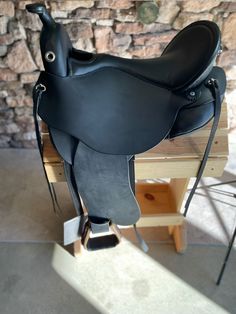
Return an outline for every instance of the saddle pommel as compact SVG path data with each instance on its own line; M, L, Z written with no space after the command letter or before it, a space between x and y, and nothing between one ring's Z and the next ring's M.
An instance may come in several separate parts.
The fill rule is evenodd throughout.
M53 27L55 27L56 23L47 10L45 5L41 3L33 3L35 4L30 4L26 5L26 9L28 12L38 14L44 26L48 28Z
M38 14L39 17L43 24L43 26L40 37L40 45L42 58L44 65L45 71L52 74L62 76L67 76L68 72L68 68L67 67L70 50L72 49L72 45L67 33L62 24L56 23L48 11L45 5L41 3L35 3L26 5L26 10L31 13Z

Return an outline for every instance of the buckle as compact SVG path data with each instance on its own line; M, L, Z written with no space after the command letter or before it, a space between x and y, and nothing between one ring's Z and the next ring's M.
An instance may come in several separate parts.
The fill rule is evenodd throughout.
M96 217L92 217L90 216L85 224L81 239L81 241L83 245L88 251L92 251L114 247L120 243L121 239L121 234L117 226L111 222L111 220L104 218Z

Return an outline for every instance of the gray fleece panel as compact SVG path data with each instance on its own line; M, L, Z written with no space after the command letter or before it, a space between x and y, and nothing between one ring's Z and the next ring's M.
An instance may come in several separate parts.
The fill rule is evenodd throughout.
M101 217L111 219L115 224L124 225L130 225L136 223L140 216L140 209L130 185L129 170L129 160L130 156L105 154L97 152L80 142L76 150L73 169L79 194L82 198L90 216Z

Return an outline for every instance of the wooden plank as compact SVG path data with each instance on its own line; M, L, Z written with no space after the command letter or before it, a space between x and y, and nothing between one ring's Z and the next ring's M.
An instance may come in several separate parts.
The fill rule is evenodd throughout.
M164 214L159 214L153 215L141 216L136 225L138 228L147 227L166 227L168 226L173 227L182 225L184 218L180 213L166 213ZM126 229L134 227L131 225L129 226L119 226L120 229Z
M55 182L65 182L66 180L65 176L64 171L63 163L45 163L44 165L46 170L49 181L50 182L54 183Z
M158 214L154 215L142 216L137 223L137 227L151 227L170 226L174 226L181 225L183 222L184 218L181 214L177 213L167 213L163 214Z
M81 257L84 251L83 244L82 246L81 240L76 240L78 241L75 241L73 245L74 253L74 257L77 258Z
M167 183L145 183L137 182L136 187L136 197L141 209L142 215L144 216L149 215L153 215L161 213L174 213L176 209L172 206L174 202L171 202L171 195L169 192L169 184Z
M170 236L173 235L174 230L175 226L168 226L168 232Z
M187 190L190 179L191 178L173 178L170 180L169 187L169 192L171 195L171 199L173 203L172 205L175 209L176 212L180 212L181 206L182 208L182 203Z
M48 127L46 123L45 122L41 120L40 125L41 123L41 132L44 133L48 133L49 131L48 132Z
M59 155L57 151L54 147L51 141L48 133L44 133L43 135L42 133L43 151L43 159L44 163L51 163L62 162L62 158Z
M186 251L187 245L187 239L186 228L186 224L183 222L182 224L174 227L173 234L173 238L175 243L176 251L181 254L182 254Z
M135 161L135 167L136 179L139 180L151 179L162 178L184 178L195 177L199 168L200 164L200 160L196 159L167 159L163 160L149 159L150 160ZM209 158L207 162L206 167L204 171L203 176L210 177L220 177L222 174L225 166L227 162L227 158Z
M182 178L184 175L186 178L195 177L200 164L200 160L187 160L174 159L172 160L149 160L135 163L136 179L141 180L163 178ZM212 158L208 160L203 176L210 177L220 177L222 174L225 166L227 162L227 158ZM64 182L65 180L63 165L63 163L45 163L45 167L49 178L49 181L54 182Z
M159 145L144 153L136 155L136 160L150 159L177 158L201 158L203 155L209 137L201 137L183 136L170 141L166 140L162 141ZM227 135L225 136L217 136L214 141L212 147L209 157L228 157L228 139ZM43 148L44 162L60 162L61 158L58 154L56 150L53 146L48 135L44 133L43 138Z
M153 158L194 158L199 157L200 159L203 155L208 141L208 136L202 137L198 135L194 137L192 136L184 136L171 140L165 140L163 141L155 147L148 151L142 154L136 155L136 160L142 159ZM211 157L223 157L228 156L228 141L227 134L223 136L216 136L212 145L211 151L209 155Z

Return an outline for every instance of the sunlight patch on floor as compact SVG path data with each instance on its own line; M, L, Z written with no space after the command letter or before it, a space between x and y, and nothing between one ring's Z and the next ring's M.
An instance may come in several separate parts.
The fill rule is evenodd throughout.
M144 312L151 313L205 313L227 313L225 310L200 293L180 278L172 273L159 263L144 253L132 244L124 239L120 245L112 249L94 252L84 252L82 256L76 259L60 246L55 244L52 261L52 267L63 279L88 301L102 313L132 313L143 314ZM193 308L193 304L197 305Z

